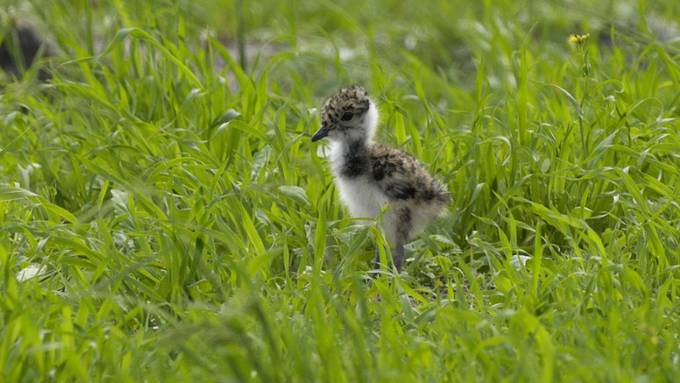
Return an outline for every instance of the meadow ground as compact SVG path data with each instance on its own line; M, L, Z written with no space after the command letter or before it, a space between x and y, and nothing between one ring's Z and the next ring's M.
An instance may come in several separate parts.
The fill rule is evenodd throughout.
M43 84L34 65L17 82L0 73L0 381L246 381L250 382L677 381L680 370L680 1L393 1L389 0L181 1L2 0L4 40L14 19L32 22L51 39L56 55L45 65L52 77ZM366 279L374 243L384 246L375 225L361 226L351 220L338 202L322 146L308 140L319 124L317 109L325 96L352 82L367 86L383 112L379 139L411 151L446 182L454 198L448 215L409 245L405 273Z

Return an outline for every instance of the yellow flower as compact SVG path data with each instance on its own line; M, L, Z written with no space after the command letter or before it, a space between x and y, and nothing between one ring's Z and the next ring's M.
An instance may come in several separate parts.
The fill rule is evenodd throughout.
M582 35L572 34L568 37L568 42L572 44L581 45L585 43L591 35L588 33Z

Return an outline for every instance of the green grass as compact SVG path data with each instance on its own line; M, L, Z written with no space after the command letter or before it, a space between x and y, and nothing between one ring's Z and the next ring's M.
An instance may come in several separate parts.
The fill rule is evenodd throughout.
M465 1L244 1L240 17L247 57L245 70L237 56L239 10L235 2L5 0L7 13L32 21L49 33L59 54L45 64L53 74L48 83L38 83L36 66L17 82L0 73L0 381L246 381L250 382L535 381L671 381L680 376L680 7L677 1L575 1L568 7L559 2ZM357 226L339 204L320 146L308 140L319 124L317 108L337 87L357 82L368 87L381 109L380 139L413 152L447 183L454 198L449 215L409 245L405 273L368 280L367 272L375 243L383 246L375 226ZM591 33L585 44L576 47L566 41L571 33Z

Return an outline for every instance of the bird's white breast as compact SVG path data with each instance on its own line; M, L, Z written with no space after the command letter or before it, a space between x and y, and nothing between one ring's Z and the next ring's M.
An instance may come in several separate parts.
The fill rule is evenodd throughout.
M375 217L379 214L382 207L388 202L387 198L381 189L371 180L369 175L362 175L355 177L346 177L341 174L341 169L343 165L343 158L342 156L343 148L340 143L334 142L331 146L330 159L334 173L336 186L339 192L341 201L347 206L352 216L356 218L371 218Z
M373 183L369 180L367 176L362 176L350 178L339 176L336 179L336 184L339 190L340 198L347 206L352 216L358 218L371 218L375 217L379 214L382 207L387 203L387 199L383 192Z

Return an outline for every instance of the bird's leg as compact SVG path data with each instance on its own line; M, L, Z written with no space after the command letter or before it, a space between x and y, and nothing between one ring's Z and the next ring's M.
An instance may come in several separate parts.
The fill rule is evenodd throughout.
M393 261L398 272L401 272L403 264L405 251L404 246L405 242L408 240L412 227L412 218L410 209L406 208L403 208L398 210L396 230L397 233L393 255Z
M404 256L405 251L403 243L400 240L400 242L396 244L393 257L394 264L398 272L401 272L403 264Z
M375 255L373 263L373 267L377 272L380 268L380 253L379 248L380 247L376 246L375 251Z

